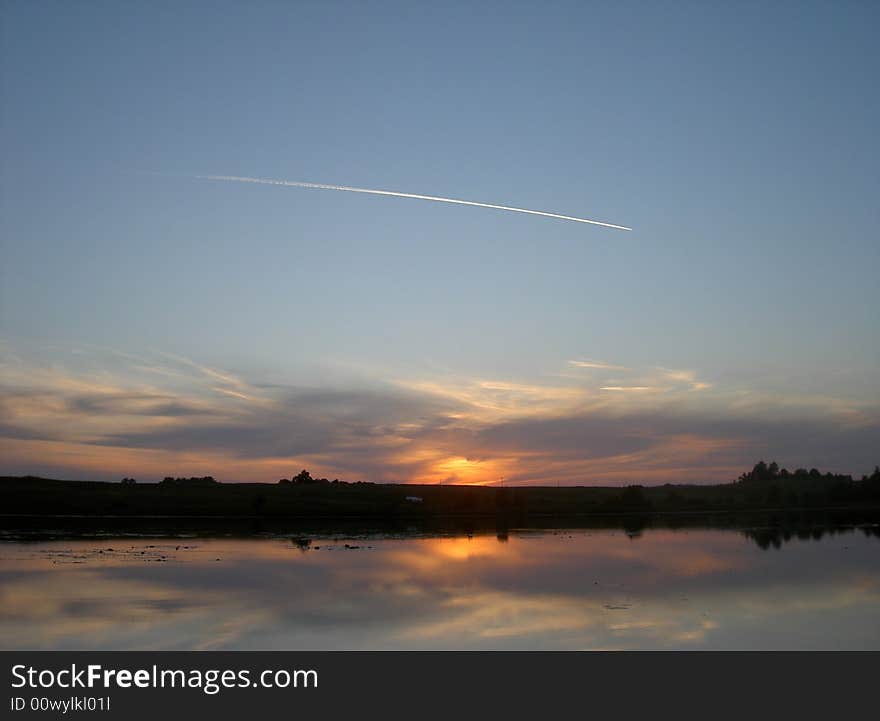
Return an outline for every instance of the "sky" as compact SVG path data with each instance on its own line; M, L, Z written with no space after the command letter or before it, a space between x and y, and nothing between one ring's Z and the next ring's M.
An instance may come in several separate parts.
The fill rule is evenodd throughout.
M759 459L860 475L880 461L880 338L877 303L880 96L876 93L878 5L866 2L676 3L110 2L3 2L0 26L0 473L107 479L209 474L223 480L270 481L307 469L329 478L399 482L546 484L709 482L732 480ZM631 232L524 214L400 198L203 179L210 174L344 185L464 199L595 219L634 228Z

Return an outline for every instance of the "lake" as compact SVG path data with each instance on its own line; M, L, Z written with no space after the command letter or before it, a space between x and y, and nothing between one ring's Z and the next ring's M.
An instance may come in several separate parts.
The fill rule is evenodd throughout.
M160 537L118 533L65 537L5 532L0 547L0 645L5 649L670 649L880 649L880 526L872 522L847 527L786 529L754 527L511 529L503 531L285 534L276 532L244 536L186 534Z

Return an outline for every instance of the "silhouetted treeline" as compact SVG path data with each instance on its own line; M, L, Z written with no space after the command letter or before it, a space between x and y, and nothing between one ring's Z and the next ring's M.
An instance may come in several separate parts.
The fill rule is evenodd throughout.
M160 483L160 485L183 486L208 486L217 485L218 483L212 476L198 477L191 477L187 478L183 477L173 477L167 476Z
M822 474L816 467L809 470L799 468L791 472L784 468L780 468L775 461L768 464L762 460L757 463L751 471L744 473L739 477L738 482L743 483L752 483L794 480L804 481L809 480L823 480L827 482L853 482L852 475L835 474L828 472ZM874 476L880 475L880 469L875 468ZM863 480L868 480L870 476L863 476Z
M767 506L801 506L836 505L847 503L880 502L880 467L875 467L870 475L864 475L857 481L847 474L821 473L816 467L809 470L802 468L791 471L779 467L776 462L767 463L760 461L748 472L741 475L736 483L748 504L762 503Z
M213 477L167 478L160 483L109 483L56 481L34 478L0 478L0 514L126 516L168 515L279 518L338 518L421 519L435 517L497 517L514 526L542 517L562 518L590 514L637 514L688 512L720 512L838 508L880 508L880 468L856 481L845 475L800 470L789 472L775 464L761 462L735 482L715 485L682 485L610 487L546 487L528 486L500 487L377 484L313 478L307 470L273 484L218 483Z
M301 472L289 479L283 478L277 482L281 485L315 485L337 484L352 485L348 482L337 479L330 481L326 478L313 478L308 470L303 469ZM368 482L358 481L353 485L374 485Z

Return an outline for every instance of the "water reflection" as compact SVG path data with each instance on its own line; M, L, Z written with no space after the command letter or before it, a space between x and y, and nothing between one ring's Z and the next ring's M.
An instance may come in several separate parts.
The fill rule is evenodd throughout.
M762 550L779 549L783 544L795 539L804 541L809 540L821 541L826 536L832 536L839 533L848 533L854 530L850 527L839 527L805 526L794 528L774 526L743 529L743 534L758 545ZM880 525L874 524L866 524L858 528L865 536L880 538Z
M273 649L518 648L880 648L880 528L874 524L845 529L784 529L771 526L741 530L628 528L624 529L521 530L474 531L452 536L303 535L281 538L74 539L0 544L0 641L4 648L194 648Z

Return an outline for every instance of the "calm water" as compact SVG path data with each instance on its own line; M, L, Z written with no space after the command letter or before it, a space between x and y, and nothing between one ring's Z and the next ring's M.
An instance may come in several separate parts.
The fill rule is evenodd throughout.
M512 531L505 535L483 534L433 537L331 536L310 538L109 538L0 543L0 644L3 648L194 649L745 649L880 649L880 539L875 525L827 534L794 533L788 540L764 530L647 530L636 536L617 530Z

